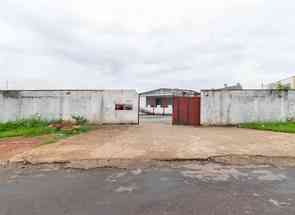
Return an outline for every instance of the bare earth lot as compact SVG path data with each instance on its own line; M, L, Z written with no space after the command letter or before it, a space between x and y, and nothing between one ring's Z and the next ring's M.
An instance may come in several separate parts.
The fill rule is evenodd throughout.
M33 149L33 147L41 143L40 142L37 138L8 138L10 139L6 139L0 140L0 161L2 160L6 160L16 155L17 154Z
M64 140L57 143L35 148L12 157L9 161L26 161L32 163L66 162L70 161L98 159L104 160L123 159L131 159L148 160L152 159L161 160L188 159L207 159L212 157L228 155L261 156L279 157L284 158L288 157L293 159L295 155L295 138L294 134L278 133L235 128L231 127L202 127L174 126L163 123L154 123L150 122L135 126L103 126L99 129Z

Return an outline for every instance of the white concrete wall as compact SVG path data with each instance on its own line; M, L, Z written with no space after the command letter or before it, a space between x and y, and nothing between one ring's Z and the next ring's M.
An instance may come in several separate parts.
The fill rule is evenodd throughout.
M0 121L2 122L31 117L37 114L46 119L59 119L70 120L73 115L79 115L84 117L93 123L138 123L138 93L134 90L68 90L70 91L62 90L49 90L47 91L0 91ZM131 110L115 110L115 104L131 104L134 108Z
M228 125L249 122L263 122L284 121L295 118L295 91L257 90L226 90L222 91L214 90L203 90L201 94L201 124L206 125Z

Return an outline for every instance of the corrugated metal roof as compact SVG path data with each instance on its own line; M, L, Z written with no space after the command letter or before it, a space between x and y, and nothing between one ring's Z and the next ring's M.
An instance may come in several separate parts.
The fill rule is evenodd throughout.
M173 88L159 88L157 89L148 91L140 93L139 95L158 94L157 93L161 95L164 94L175 95L176 93L176 95L184 93L189 94L200 94L200 93L194 90L185 89Z

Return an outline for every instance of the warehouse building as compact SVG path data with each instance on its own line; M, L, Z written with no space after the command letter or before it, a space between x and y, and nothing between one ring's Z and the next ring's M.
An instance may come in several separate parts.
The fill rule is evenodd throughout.
M185 89L171 88L161 88L149 91L140 93L140 111L141 113L150 114L156 114L171 115L173 110L173 97L176 96L195 96L200 95L197 91Z

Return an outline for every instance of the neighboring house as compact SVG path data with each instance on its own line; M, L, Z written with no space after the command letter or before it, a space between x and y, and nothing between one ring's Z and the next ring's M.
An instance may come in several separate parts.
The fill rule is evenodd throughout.
M151 114L159 114L168 115L172 114L173 98L175 96L197 96L201 94L197 92L198 91L183 89L159 88L161 89L157 89L145 92L139 94L140 96L140 110L142 113Z
M295 76L294 76L281 80L277 81L263 86L263 88L268 89L275 89L279 86L281 86L291 89L295 89Z
M241 84L239 83L235 84L237 85L230 85L224 84L224 87L217 90L242 90L243 89Z

